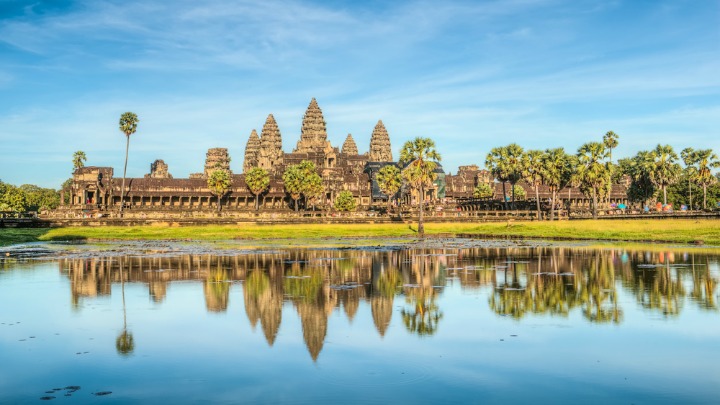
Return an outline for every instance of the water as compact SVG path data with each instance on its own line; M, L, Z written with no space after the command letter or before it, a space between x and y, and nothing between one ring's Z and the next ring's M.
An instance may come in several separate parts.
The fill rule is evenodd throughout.
M636 250L610 247L524 246L520 243L447 240L421 245L342 249L292 249L276 246L259 251L226 244L213 246L177 243L133 243L73 246L37 245L28 258L18 249L0 262L0 403L26 403L44 400L68 403L123 403L136 401L172 403L469 403L717 403L720 393L720 315L718 308L720 257L690 248Z

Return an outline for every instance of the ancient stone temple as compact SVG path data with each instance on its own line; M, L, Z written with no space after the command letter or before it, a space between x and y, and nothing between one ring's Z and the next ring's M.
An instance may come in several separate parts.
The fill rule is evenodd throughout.
M254 129L246 141L242 169L244 173L256 166L267 170L271 178L267 189L258 195L252 194L248 188L243 174L232 174L230 155L227 148L212 148L208 150L202 172L190 174L188 178L173 178L163 160L157 160L151 164L150 173L141 178L128 178L126 184L123 215L144 217L152 215L167 216L202 216L201 212L217 212L219 198L211 193L206 181L215 169L230 170L232 182L229 191L221 198L222 211L230 213L254 212L256 201L261 212L289 211L295 209L283 182L283 174L288 166L307 161L313 162L322 180L323 193L314 199L312 209L331 211L337 195L342 191L349 191L353 196L359 211L386 208L389 200L406 204L405 209L421 198L434 205L445 205L452 209L478 208L486 205L461 206L463 201L474 204L473 191L479 183L489 183L495 186L495 203L503 197L502 184L493 180L491 174L475 165L460 166L456 175L445 174L441 165L437 165L435 180L422 197L405 186L394 196L385 195L379 187L376 176L383 167L390 165L400 166L393 158L389 133L381 120L377 122L370 137L369 151L361 154L351 134L346 136L341 148L331 144L322 110L313 97L304 114L297 144L292 153L283 152L282 139L278 124L272 114L268 115L259 136ZM66 190L70 195L70 204L57 211L62 215L103 215L102 212L116 212L120 205L121 179L114 178L114 169L109 167L84 167L75 171L70 189ZM577 188L567 187L557 196L573 206L588 206L588 200ZM626 185L613 185L608 203L627 203ZM540 186L539 198L546 202L551 194L546 186ZM312 210L302 198L298 203L301 210ZM528 185L519 182L529 196L534 194ZM383 305L374 308L379 311Z
M374 129L371 137L369 154L368 159L371 162L389 162L393 161L389 135L381 119L379 120Z
M249 138L246 145L245 152L245 157L243 167L243 172L246 172L255 167L259 166L258 156L259 154L261 143L260 138L257 134L256 130L253 129Z

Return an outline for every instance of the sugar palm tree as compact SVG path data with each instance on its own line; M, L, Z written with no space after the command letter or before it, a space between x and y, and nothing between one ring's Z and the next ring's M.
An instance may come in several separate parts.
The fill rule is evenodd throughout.
M288 166L283 174L283 178L284 186L287 192L290 196L294 203L294 209L296 212L299 210L298 201L301 196L302 192L303 178L303 173L299 166L300 165L292 165Z
M436 176L434 171L437 166L437 162L441 160L441 156L435 149L435 144L433 140L429 138L418 137L410 141L408 141L404 144L400 154L400 162L405 166L403 170L403 176L410 186L418 190L419 219L418 220L418 234L422 239L424 236L424 231L423 214L424 208L425 188L435 180Z
M509 172L507 164L507 150L503 147L494 147L486 157L485 165L492 175L496 179L502 183L503 193L503 204L506 210L507 208L507 196L505 184L509 178Z
M681 170L681 166L677 163L678 157L670 145L662 145L658 144L656 148L651 152L652 160L652 164L650 174L651 181L663 191L663 204L667 204L667 186L676 182Z
M129 144L130 136L136 132L139 120L136 114L131 112L126 112L121 115L119 122L119 130L124 133L126 137L126 147L125 160L122 185L121 189L120 212L123 211L125 191L125 187L126 173L128 158Z
M229 191L232 184L232 179L231 174L228 170L221 168L218 164L215 168L207 178L207 184L212 194L217 195L217 207L218 213L220 212L222 199Z
M80 168L84 167L84 162L87 160L85 152L81 151L76 151L75 153L74 151L72 162L73 160L73 171L74 171Z
M572 163L574 157L567 154L563 148L547 149L541 158L541 166L543 182L549 188L552 193L550 211L550 220L554 220L557 194L559 190L567 186L571 179L573 166Z
M707 197L707 187L718 180L712 175L711 169L720 167L720 160L718 160L718 156L710 149L705 149L696 151L697 171L697 178L698 182L703 188L703 209L706 209Z
M522 166L522 176L529 184L533 186L535 193L537 218L539 221L541 215L540 210L539 185L542 184L543 177L542 162L544 154L541 150L530 150L523 154L521 168Z
M515 192L517 182L521 180L523 176L523 156L524 152L522 147L514 143L513 143L505 147L506 152L505 154L508 173L508 181L511 185L512 195L512 200L511 205L514 210L516 197Z
M255 210L257 211L259 208L259 200L260 194L267 190L269 186L270 182L269 173L264 169L259 167L255 167L248 171L245 175L245 181L248 188L253 195L255 195Z
M592 199L592 210L593 218L597 220L597 209L600 193L610 185L611 177L611 170L609 164L605 161L608 157L608 153L604 144L597 142L591 142L583 145L579 148L577 155L578 164L575 173L575 180L579 185L584 194Z
M612 150L618 146L618 140L619 136L615 133L613 131L609 131L604 135L603 140L604 145L608 151L609 161L612 162Z
M394 165L387 165L380 169L376 177L378 185L381 191L388 196L388 213L389 213L393 196L397 193L402 185L402 178L401 173L398 167Z

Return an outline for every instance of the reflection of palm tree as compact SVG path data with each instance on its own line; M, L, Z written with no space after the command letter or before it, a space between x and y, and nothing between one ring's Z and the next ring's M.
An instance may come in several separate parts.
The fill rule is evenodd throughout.
M426 289L422 288L411 289L406 302L413 304L409 310L405 308L401 310L401 315L405 326L409 332L423 336L429 336L434 334L437 330L438 324L443 315L435 301L434 293L430 292Z
M124 290L124 269L122 265L122 258L120 271L121 281L121 286L123 309L123 330L116 340L116 348L117 352L121 355L126 356L130 355L134 350L134 339L132 333L127 330L126 309L125 297Z

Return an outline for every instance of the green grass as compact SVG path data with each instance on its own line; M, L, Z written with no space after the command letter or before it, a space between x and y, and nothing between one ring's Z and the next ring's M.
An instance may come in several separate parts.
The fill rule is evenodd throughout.
M214 225L181 227L155 226L127 227L75 227L44 229L0 229L0 246L31 241L86 240L202 240L211 241L241 239L314 239L355 237L362 238L411 237L417 236L415 224L327 224L263 225L249 224L245 225L219 226ZM465 234L483 236L538 238L628 241L644 242L649 241L673 243L700 243L710 246L720 246L720 220L650 219L646 220L594 220L549 222L477 223L426 223L426 234Z

